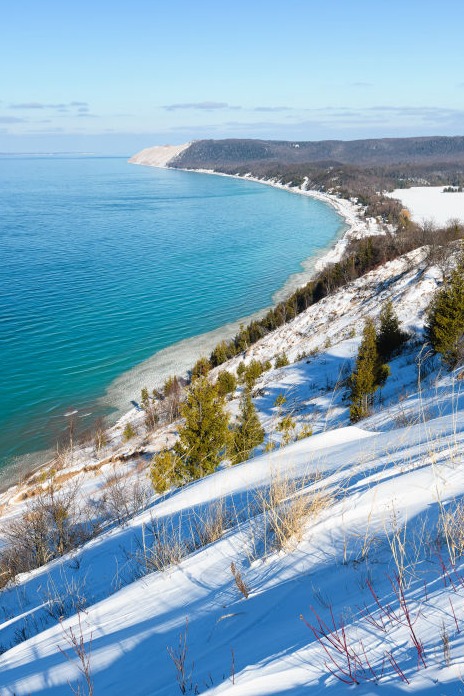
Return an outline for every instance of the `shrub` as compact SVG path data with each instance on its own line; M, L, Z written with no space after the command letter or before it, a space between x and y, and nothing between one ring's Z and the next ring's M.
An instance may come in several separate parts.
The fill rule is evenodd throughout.
M29 504L22 516L14 519L1 530L7 545L0 553L0 583L3 585L20 573L37 568L66 553L91 537L94 530L88 520L82 519L77 506L77 498L78 484L68 487L66 491L57 491L52 476L45 490L41 491L34 501Z
M238 364L236 372L239 383L240 382L242 381L244 373L245 373L246 369L244 361L243 360Z
M162 405L165 416L169 422L171 422L179 417L180 413L180 408L182 397L182 387L179 378L175 375L167 378L163 386L162 397L163 400Z
M105 518L113 520L122 525L146 506L149 498L147 487L143 485L139 479L129 478L123 473L113 473L106 478L104 485L104 493L102 499L103 510Z
M282 353L276 357L275 363L275 367L276 369L284 367L289 365L289 361L287 356L285 352Z
M225 396L234 392L237 386L237 379L234 374L225 370L223 370L218 373L216 385L217 384L218 393L222 396Z
M123 442L127 442L128 441L137 435L137 432L133 425L129 422L125 425L125 426L123 430L122 437Z
M209 372L211 368L211 364L208 358L204 357L200 357L197 361L193 367L191 373L191 377L192 381L200 377L206 376Z
M243 380L246 385L247 389L252 389L255 384L257 379L262 375L263 371L263 366L261 362L257 360L253 359L245 368L243 375Z
M293 437L295 429L296 423L294 419L289 415L285 415L278 424L277 428L282 434L281 446L282 445L284 446L289 444Z
M298 432L297 436L297 440L301 440L311 436L313 435L313 429L311 425L307 424L305 424Z
M180 485L183 481L183 467L182 462L178 456L173 452L165 449L154 456L150 465L150 478L154 491L159 494L164 493L172 487Z

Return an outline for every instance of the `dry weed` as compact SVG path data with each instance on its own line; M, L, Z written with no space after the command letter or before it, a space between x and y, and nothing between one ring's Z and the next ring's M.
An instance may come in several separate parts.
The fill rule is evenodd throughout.
M231 562L230 568L236 585L238 589L245 599L248 599L249 595L249 589L247 585L242 576L241 572L236 567L234 562Z
M219 500L198 512L195 513L195 517L192 523L192 536L195 541L195 546L202 547L214 542L221 538L230 521L225 505L223 500Z
M271 532L274 548L279 550L291 547L301 541L306 524L311 519L315 519L330 503L331 498L325 489L310 493L306 488L306 482L285 477L275 476L268 490L260 495L261 508L265 518L267 529Z

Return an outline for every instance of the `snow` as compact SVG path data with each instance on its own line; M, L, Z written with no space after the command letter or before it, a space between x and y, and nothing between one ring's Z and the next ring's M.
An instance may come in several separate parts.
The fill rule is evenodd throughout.
M86 693L77 658L69 644L70 628L87 649L95 694L134 695L190 693L247 695L326 693L345 694L355 680L360 694L438 693L448 696L461 693L464 670L464 557L464 533L454 549L449 531L464 499L464 389L459 370L449 373L423 349L423 324L430 299L442 280L442 270L429 264L426 247L390 262L347 285L264 338L220 369L236 370L240 361L271 360L285 351L291 364L263 373L252 394L272 452L259 447L254 458L234 467L222 466L215 474L158 497L151 494L146 505L122 525L113 524L80 548L20 577L0 593L0 695L68 694L79 687ZM178 423L162 427L148 438L143 431L144 414L133 408L109 432L109 442L98 456L90 446L76 450L59 473L67 487L78 481L81 501L98 507L112 474L148 487L149 457L175 441ZM377 396L373 415L354 426L349 423L347 378L352 369L366 315L377 317L385 300L392 299L402 325L411 335L405 350L390 363L391 375ZM335 206L347 221L347 231L320 263L338 261L350 237L383 232L377 222L365 220L355 202L270 181L259 181L303 195L312 195ZM304 496L315 506L285 545L276 544L270 525L277 511L281 519ZM0 496L1 523L6 524L27 510L27 494L41 483L37 479L13 487ZM182 343L177 354L179 367L185 369L190 356L210 349L221 333ZM225 512L224 532L208 543L198 541L207 517L219 504ZM278 423L285 414L296 420L295 437L309 424L314 434L282 447ZM174 150L149 149L138 163L167 167ZM183 548L176 563L153 565L155 538L167 555ZM122 429L130 421L141 433L127 444L122 442ZM233 562L249 590L248 600L241 594L231 571ZM174 667L186 646L184 681ZM172 373L169 355L158 354L159 368ZM280 489L283 503L273 510L270 491ZM232 415L237 413L240 388L228 404ZM441 194L447 206L462 194ZM139 376L145 385L150 371L147 362ZM127 394L127 383L115 385L115 393ZM411 213L421 196L412 194Z
M414 187L406 189L398 189L385 195L399 200L410 213L413 221L420 224L427 223L431 223L439 226L443 226L447 224L452 220L457 220L464 221L464 192L446 193L443 192L444 186L437 187Z
M310 422L314 435L268 452L161 496L152 496L147 507L122 526L113 526L71 554L22 576L0 596L0 695L67 694L79 683L78 661L65 640L70 627L80 636L75 599L85 597L85 610L80 613L82 637L89 652L94 694L181 694L172 657L179 653L179 637L186 636L185 692L213 695L318 694L346 694L347 654L355 657L359 694L439 693L448 696L461 693L464 669L463 614L464 561L458 553L454 566L449 557L442 522L464 497L464 395L459 374L442 371L438 360L429 361L421 379L418 371L425 309L442 278L438 268L427 266L425 248L389 263L330 296L248 349L244 361L272 359L284 349L292 364L265 372L256 385L255 402L269 439L278 443L275 426L283 414L291 413L299 426ZM406 350L391 362L391 374L377 400L373 415L356 426L349 425L346 383L359 343L364 315L378 316L383 300L392 297L400 319L412 335ZM174 550L178 538L191 539L194 527L219 500L228 512L224 533L210 544L192 546L179 563L158 571L146 568L141 550L152 538L153 523ZM303 494L324 501L318 512L303 524L300 537L279 550L272 542L267 507L262 502L275 481L288 483L289 501ZM101 495L106 475L114 471L144 479L146 469L120 457L142 443L119 445L123 422L139 423L144 415L133 411L111 431L112 447L104 454L109 461L90 474L81 471L85 463L99 464L89 450L80 451L65 471L81 472L81 491L86 501ZM0 497L5 521L25 510L18 486ZM148 455L175 437L175 424L156 433L146 446ZM251 591L247 600L239 592L229 566L233 562ZM66 609L61 623L50 612L57 597ZM339 635L346 636L347 653L336 649ZM284 393L286 404L276 407L275 398ZM328 636L316 638L319 625L324 626ZM395 579L399 572L404 574L403 586ZM239 362L237 357L227 367L234 370ZM229 408L237 409L237 393Z

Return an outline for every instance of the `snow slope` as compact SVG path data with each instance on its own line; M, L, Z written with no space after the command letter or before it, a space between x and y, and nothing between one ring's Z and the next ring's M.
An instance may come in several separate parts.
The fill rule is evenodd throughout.
M71 628L88 653L94 694L130 695L191 693L244 695L348 693L357 681L359 693L395 696L404 693L463 694L464 565L458 523L464 516L460 506L464 493L464 402L459 371L450 375L420 350L425 307L442 277L438 269L425 264L426 250L418 250L373 272L316 305L248 350L244 360L271 358L285 350L292 364L264 373L256 385L255 398L269 441L280 442L276 426L283 414L292 414L299 426L310 423L315 434L168 493L151 499L147 507L124 526L114 526L75 552L23 576L0 594L0 696L73 693L69 684L87 694L76 655L66 642ZM374 414L356 427L349 425L346 381L359 343L364 315L376 316L385 298L393 297L400 318L412 334L407 350L390 364L392 372L378 399ZM104 470L120 466L127 476L145 476L145 469L120 460L82 478L84 495L90 499L101 490ZM303 510L293 536L280 545L276 531L297 510ZM17 515L24 507L17 490L2 498L6 515ZM221 510L222 532L205 540L209 519ZM235 582L230 563L234 563L250 592L247 600ZM146 449L155 451L175 432L159 432ZM87 455L84 451L73 465L77 470ZM287 399L282 406L274 405L280 393ZM180 561L169 566L167 559L176 555ZM115 444L121 432L112 432ZM185 666L176 672L175 661Z

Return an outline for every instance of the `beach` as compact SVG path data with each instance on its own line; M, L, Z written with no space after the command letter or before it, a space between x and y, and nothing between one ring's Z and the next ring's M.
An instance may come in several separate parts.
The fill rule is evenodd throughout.
M169 346L158 352L119 377L111 384L101 401L103 405L116 407L120 413L131 398L138 398L141 388L145 386L150 390L161 387L167 377L175 373L181 376L187 376L188 371L198 358L207 356L220 341L229 339L235 335L241 326L261 317L271 308L265 307L257 312L243 317L209 332L191 337ZM309 282L316 272L321 271L327 264L339 262L351 240L375 234L383 234L383 227L377 220L364 218L362 207L355 200L342 199L332 194L306 189L306 181L301 188L283 185L273 179L259 179L248 174L244 176L225 174L209 170L195 170L185 169L190 173L240 179L282 190L293 194L310 197L334 208L344 221L344 227L329 245L314 255L301 261L302 270L290 275L282 287L274 293L272 299L274 305L287 298L293 291ZM148 148L129 160L130 163L159 168L170 168L168 162L175 156L173 146L163 146L159 148ZM128 413L124 412L116 423L126 422ZM135 408L128 412L136 414Z
M330 207L248 182L161 169L133 168L122 160L38 160L41 178L27 177L27 162L13 161L23 186L24 227L42 247L34 255L43 254L49 273L40 275L41 301L36 314L32 314L37 285L33 265L25 252L12 254L23 240L12 232L10 254L15 272L9 267L5 280L15 317L24 318L27 339L16 345L12 336L6 366L10 371L24 367L17 381L9 387L15 396L4 400L3 450L9 462L2 470L2 485L52 459L60 431L67 427L65 414L77 409L77 431L83 433L101 413L110 426L131 408L130 400L139 400L141 387L160 387L170 374L185 374L200 355L207 355L220 340L234 336L240 326L307 281L312 272L307 263L302 269L301 258L322 252L347 227ZM37 182L47 182L47 190L54 192L50 200L44 195L42 209L35 206ZM41 219L60 204L64 216L47 219L47 234L41 234ZM53 292L55 276L65 262L69 271L63 278L59 293ZM163 231L175 229L179 219L183 245L176 250L174 238ZM76 226L83 231L71 246L65 243ZM10 228L14 229L16 207L12 198ZM89 176L99 180L98 188L87 186ZM198 235L198 221L209 234ZM178 299L189 298L184 309Z

